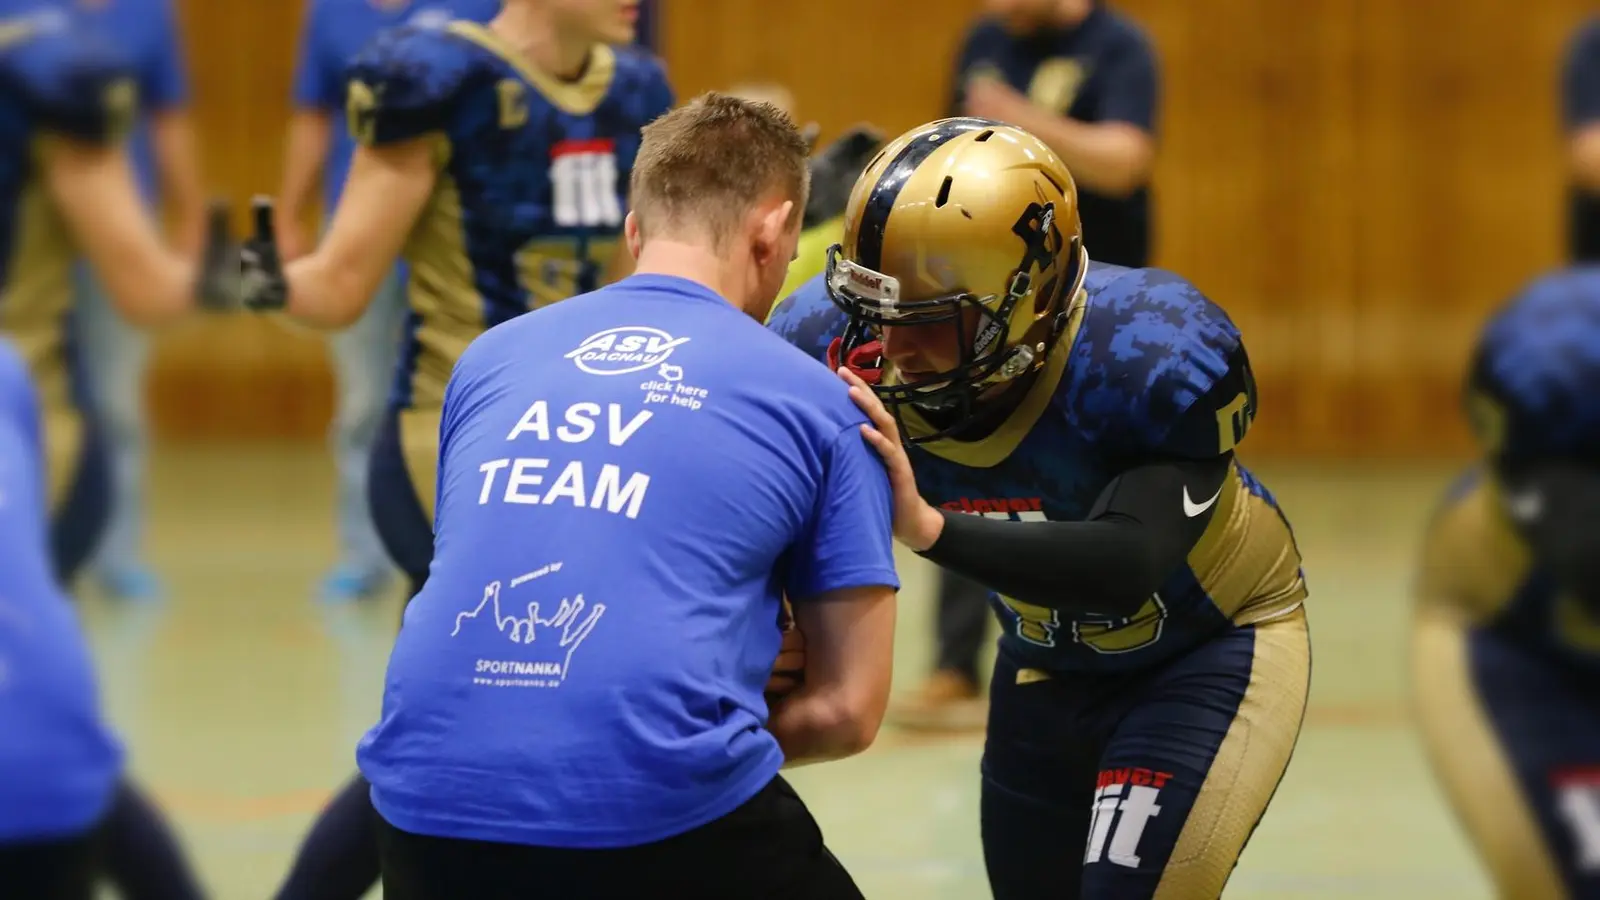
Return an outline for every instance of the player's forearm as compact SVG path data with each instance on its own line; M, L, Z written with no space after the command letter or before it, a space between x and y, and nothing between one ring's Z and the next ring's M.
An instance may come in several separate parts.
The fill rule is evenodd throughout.
M1186 556L1207 528L1231 467L1231 454L1202 462L1172 462L1141 466L1120 475L1105 489L1086 522L1012 522L941 510L946 520L939 538L922 556L1017 601L1076 615L1131 616L1186 560Z
M177 246L192 258L198 257L205 240L206 220L206 204L199 167L199 159L192 119L186 111L174 110L155 114L151 123L152 141L160 174L162 206L174 219Z
M276 207L278 233L283 234L289 229L299 227L300 219L313 204L326 158L331 131L331 118L329 112L316 110L297 110L291 118L288 130L285 164Z
M153 219L139 196L126 155L119 149L53 139L46 142L43 157L47 185L80 250L108 292L119 313L136 324L152 327L187 313L194 305L198 267L166 249Z
M396 145L358 149L329 227L314 252L285 265L287 296L285 312L305 324L325 328L342 328L358 320L379 287L392 270L414 226L426 206L438 176L435 163L438 146L434 138L423 138Z
M844 758L858 754L868 748L875 738L881 719L862 714L859 704L852 703L841 689L834 687L817 688L803 686L773 707L767 729L774 735L785 755L785 767L790 768Z
M1154 142L1148 133L1126 122L1087 123L1052 114L1042 109L1034 108L1023 127L1035 134L1062 157L1078 186L1103 195L1117 197L1130 195L1147 183L1154 163Z
M366 271L371 265L345 263L320 249L314 253L288 263L283 270L287 286L287 301L283 312L303 324L322 329L338 329L347 327L359 319L382 280L382 272L376 278Z

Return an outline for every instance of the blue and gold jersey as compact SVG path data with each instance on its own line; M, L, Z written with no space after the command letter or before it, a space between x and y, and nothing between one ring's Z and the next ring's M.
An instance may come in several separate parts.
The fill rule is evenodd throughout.
M1508 491L1492 470L1515 471L1530 463L1600 460L1600 287L1600 267L1586 266L1556 272L1533 281L1493 315L1481 333L1469 374L1467 408L1475 430L1493 464L1475 467L1453 485L1428 527L1418 588L1420 599L1431 608L1450 610L1469 623L1491 627L1543 652L1578 664L1600 667L1600 623L1537 559L1511 517L1519 503L1540 502Z
M670 109L675 99L658 62L642 50L596 45L581 77L565 82L521 62L517 53L483 25L459 20L435 27L409 26L382 33L352 64L347 99L350 132L361 145L380 146L421 139L434 142L438 179L429 202L411 231L402 255L409 265L407 331L393 400L400 413L401 445L414 490L431 520L437 461L437 435L445 385L461 352L484 331L525 312L595 289L618 249L630 177L644 125Z
M73 293L71 271L78 254L66 224L45 188L39 158L49 141L63 138L90 144L109 144L121 140L132 124L136 100L134 80L114 49L64 12L60 4L0 2L0 333L12 342L27 364L43 404L52 501L60 499L81 450L83 431L67 329Z
M1159 459L1205 459L1230 450L1245 436L1255 411L1254 385L1239 333L1224 312L1183 279L1166 271L1094 264L1068 313L1068 325L1037 380L1006 421L983 440L964 442L945 439L912 446L910 454L924 499L947 510L1024 521L1082 521L1110 480L1131 467ZM993 598L1005 630L1002 642L1027 665L1055 671L1137 669L1170 658L1229 626L1267 621L1296 609L1307 595L1298 552L1286 520L1270 492L1243 465L1235 465L1218 498L1209 527L1180 570L1173 573L1133 617L1119 619L1081 618L999 597ZM779 305L768 326L821 360L846 323L818 278ZM907 426L914 431L922 426L914 412L906 414Z
M1535 280L1508 301L1487 323L1479 339L1469 376L1467 404L1472 424L1488 454L1512 465L1532 460L1600 459L1600 362L1600 266L1585 266L1560 271Z
M410 269L411 323L396 400L402 408L438 410L453 365L466 346L485 330L529 310L594 289L617 249L626 207L628 183L644 125L669 109L674 99L658 62L641 51L597 45L581 78L564 82L520 62L518 55L483 25L457 20L440 27L409 26L382 34L351 66L348 105L351 132L363 145L380 146L419 139L435 141L438 183L403 252Z
M1454 483L1428 526L1415 593L1426 610L1451 615L1464 625L1488 627L1553 660L1600 672L1600 623L1571 592L1563 589L1551 572L1538 565L1527 543L1518 533L1510 517L1504 490L1482 467L1474 467Z

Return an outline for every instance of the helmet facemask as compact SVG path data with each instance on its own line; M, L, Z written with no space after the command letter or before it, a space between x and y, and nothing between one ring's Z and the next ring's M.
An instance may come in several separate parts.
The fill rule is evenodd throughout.
M1084 266L1080 237L1074 234L1064 257L1072 262L1043 285L1036 285L1035 260L1030 254L1013 273L1003 294L977 295L966 290L912 301L901 300L899 280L844 259L840 244L829 248L825 282L830 299L849 317L845 332L829 351L831 366L849 365L865 379L898 422L903 440L910 445L940 440L974 425L985 399L997 389L1039 369L1065 324L1065 314L1051 317L1040 340L1010 341L1015 314L1055 308L1057 295L1080 285ZM953 322L960 360L953 368L910 381L886 379L880 341L881 329L943 326ZM913 407L937 422L913 436L904 419L905 408ZM970 330L965 310L970 307L979 312ZM1030 338L1037 330L1031 327L1026 330Z

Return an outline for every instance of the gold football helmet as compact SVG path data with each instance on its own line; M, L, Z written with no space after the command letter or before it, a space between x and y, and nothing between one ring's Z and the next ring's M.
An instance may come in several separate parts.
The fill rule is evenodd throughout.
M830 363L856 368L893 413L906 403L940 414L952 426L908 440L923 442L944 436L964 424L983 395L1038 371L1065 328L1067 310L1087 272L1075 184L1063 161L1042 141L1019 128L980 118L947 118L915 127L888 144L869 164L855 185L846 208L844 241L830 248L825 281L830 298L850 317L844 336L830 348ZM949 330L953 322L960 363L947 371L902 374L882 354L881 329L937 325Z

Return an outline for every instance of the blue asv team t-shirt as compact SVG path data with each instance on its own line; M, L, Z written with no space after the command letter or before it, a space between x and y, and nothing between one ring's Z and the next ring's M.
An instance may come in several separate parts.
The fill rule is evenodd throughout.
M636 275L610 287L520 317L485 332L462 356L447 388L441 433L434 562L425 589L411 602L389 664L381 721L361 742L357 757L379 813L401 830L427 835L570 848L630 846L660 840L706 824L745 803L777 774L784 757L766 725L764 688L781 639L775 623L784 592L798 604L834 589L898 583L892 556L890 491L884 467L858 431L864 421L838 377L699 284L666 276Z
M122 749L102 722L89 652L73 609L56 584L49 557L45 489L37 402L23 362L10 345L0 338L0 844L63 838L85 832L105 813L122 766Z

